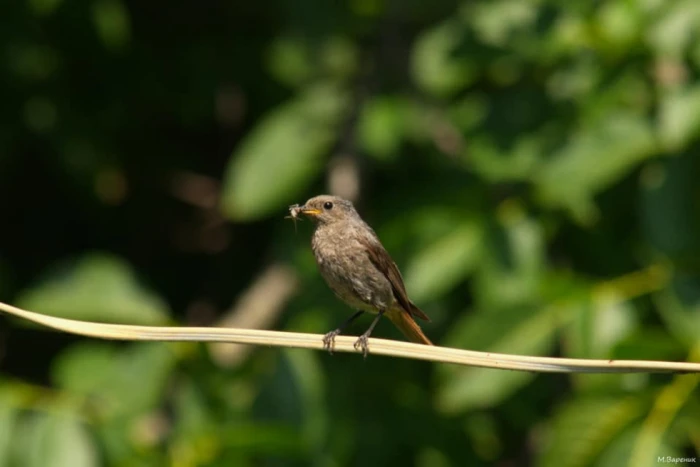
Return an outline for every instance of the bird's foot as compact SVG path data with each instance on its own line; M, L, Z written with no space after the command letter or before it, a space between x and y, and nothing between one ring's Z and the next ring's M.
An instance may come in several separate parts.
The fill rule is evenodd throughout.
M335 337L340 334L341 330L337 329L324 335L323 340L324 350L327 350L331 354L333 354L334 347L335 341Z
M363 353L363 357L366 358L369 352L368 337L370 337L366 334L362 334L355 342L353 346L356 350L360 351Z

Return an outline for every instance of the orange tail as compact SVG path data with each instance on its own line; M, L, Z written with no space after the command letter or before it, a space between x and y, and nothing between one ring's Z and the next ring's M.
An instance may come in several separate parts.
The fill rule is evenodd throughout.
M401 309L393 309L386 312L385 314L391 321L405 336L410 341L426 345L433 345L433 343L427 338L418 325L408 313Z

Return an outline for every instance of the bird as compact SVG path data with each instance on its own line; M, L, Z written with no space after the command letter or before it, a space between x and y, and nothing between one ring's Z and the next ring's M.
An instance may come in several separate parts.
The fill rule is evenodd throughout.
M351 201L333 195L321 195L311 198L302 205L295 204L289 207L290 217L296 220L300 214L309 219L315 224L311 242L313 252L320 274L337 297L357 311L337 328L323 336L324 349L332 353L335 339L346 327L365 312L377 315L367 330L354 342L354 347L366 357L369 351L368 339L381 317L386 316L410 341L426 345L433 345L418 325L414 318L430 321L429 317L409 299L400 271L380 241L376 233L360 216Z

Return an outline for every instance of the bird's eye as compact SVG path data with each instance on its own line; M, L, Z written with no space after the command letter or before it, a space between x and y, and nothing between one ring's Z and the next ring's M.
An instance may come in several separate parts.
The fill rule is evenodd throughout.
M329 210L333 208L333 203L329 201L325 202L323 206L325 208L323 209Z

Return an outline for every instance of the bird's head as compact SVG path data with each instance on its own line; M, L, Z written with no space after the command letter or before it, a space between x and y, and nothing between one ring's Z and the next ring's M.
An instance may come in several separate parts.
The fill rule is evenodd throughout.
M345 220L353 220L359 217L351 201L336 196L326 195L320 195L309 199L303 206L295 206L289 209L296 212L292 212L292 216L296 218L296 215L301 214L310 219L318 225L326 225Z

